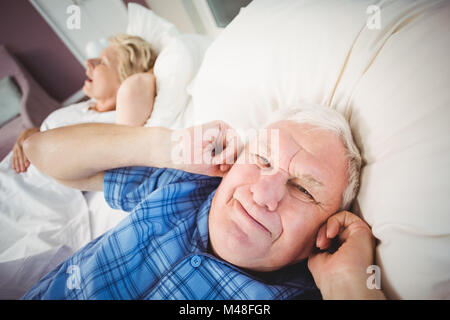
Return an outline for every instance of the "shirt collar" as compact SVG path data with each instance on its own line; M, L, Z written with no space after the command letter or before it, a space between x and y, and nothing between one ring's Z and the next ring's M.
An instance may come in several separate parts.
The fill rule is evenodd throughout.
M200 207L196 219L196 229L194 233L194 244L196 247L195 249L202 252L207 252L208 247L209 235L208 221L210 208L212 203L213 198L215 194L216 190L214 190L203 203Z

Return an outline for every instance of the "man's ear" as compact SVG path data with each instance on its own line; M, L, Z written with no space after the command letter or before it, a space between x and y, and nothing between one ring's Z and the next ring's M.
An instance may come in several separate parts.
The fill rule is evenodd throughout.
M219 171L223 174L222 177L224 177L230 170L232 166L232 164L220 164L219 169Z

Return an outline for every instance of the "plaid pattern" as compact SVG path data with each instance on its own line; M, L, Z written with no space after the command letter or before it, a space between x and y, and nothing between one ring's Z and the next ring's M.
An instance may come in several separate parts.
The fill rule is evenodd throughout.
M311 277L304 265L292 272L277 272L285 279L273 279L276 273L266 274L273 278L264 280L259 276L247 273L232 265L208 253L208 216L211 202L220 179L187 173L179 170L142 167L128 167L111 170L105 173L104 186L105 198L111 207L133 212L113 229L92 241L44 277L25 295L22 299L287 299L316 296L317 290Z

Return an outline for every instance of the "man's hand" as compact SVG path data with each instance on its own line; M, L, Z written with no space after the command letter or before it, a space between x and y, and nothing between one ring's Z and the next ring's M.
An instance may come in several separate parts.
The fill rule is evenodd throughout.
M16 173L26 172L30 164L30 162L26 156L23 150L23 142L30 136L37 132L39 132L39 128L31 128L23 131L18 138L13 148L12 164L12 168L16 171Z
M320 250L325 250L330 247L332 239L338 236L340 246L335 253L324 252L314 253L309 257L308 266L316 283L320 290L324 299L383 299L385 295L379 290L371 290L367 288L366 283L368 275L366 272L368 266L373 265L374 257L375 241L370 228L364 221L355 215L347 211L343 211L331 216L328 220L319 230L316 241L316 245Z
M236 131L223 121L215 121L200 125L181 130L174 131L172 136L172 163L174 163L176 168L182 170L194 173L212 176L223 176L231 167L236 160L243 147L243 144Z

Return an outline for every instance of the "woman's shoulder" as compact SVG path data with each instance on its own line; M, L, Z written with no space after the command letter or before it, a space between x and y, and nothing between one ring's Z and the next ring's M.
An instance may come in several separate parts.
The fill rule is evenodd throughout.
M75 124L88 121L88 119L93 112L89 110L89 106L95 105L95 100L89 99L90 100L83 101L67 106L62 107L52 112L44 121L41 126L41 132L50 129L62 126Z
M95 105L95 100L93 99L89 99L87 100L81 101L70 105L64 106L52 112L51 115L63 112L67 112L69 110L73 111L76 110L87 110L90 106Z
M83 113L90 109L89 108L90 106L95 105L95 100L93 99L90 99L83 101L73 104L66 106L64 106L52 112L49 116L50 117L57 117L64 114L64 116L66 116L70 113Z

